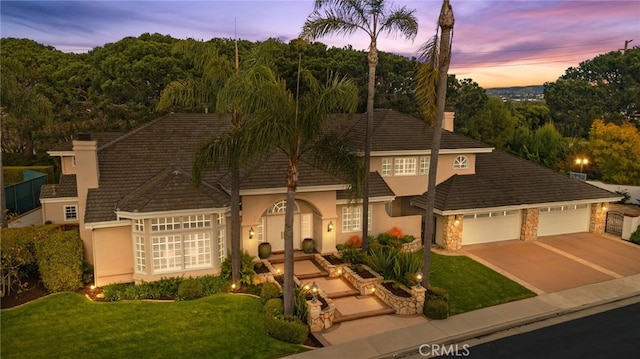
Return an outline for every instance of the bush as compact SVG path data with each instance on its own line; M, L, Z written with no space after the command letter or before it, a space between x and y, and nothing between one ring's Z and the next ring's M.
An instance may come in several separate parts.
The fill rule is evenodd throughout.
M254 269L254 261L255 257L248 254L248 252L244 251L241 256L241 271L240 284L248 286L252 286L257 275ZM221 266L221 271L220 276L231 282L232 279L232 269L231 256L228 256L223 262Z
M637 230L632 233L630 237L630 241L637 244L640 244L640 228L637 229Z
M22 287L22 280L38 272L33 240L36 227L25 227L23 228L2 228L0 234L1 274L3 279L8 281L8 286L7 290L15 289L20 290ZM0 288L1 291L6 288Z
M429 287L426 293L426 299L437 299L442 300L446 302L448 302L449 298L448 293L445 289L438 287Z
M291 315L285 315L281 314L276 316L270 315L265 315L265 327L269 335L277 339L296 344L301 344L305 342L308 336L309 331L309 327L300 321L298 317Z
M358 235L353 235L345 242L344 247L346 248L350 248L354 249L357 248L361 248L362 244L362 238Z
M45 287L51 292L72 291L82 287L83 279L83 260L84 252L83 243L79 236L79 232L74 230L65 231L57 230L49 230L45 227L40 230L38 234L38 238L35 242L36 256L41 279Z
M195 279L191 279L184 280L180 285L178 291L178 295L176 299L181 300L192 300L197 299L203 297L204 290L203 289L203 285L202 281Z
M267 301L264 306L265 315L275 316L280 315L284 313L284 302L282 298L274 298Z
M448 318L449 314L449 303L441 299L429 299L425 301L423 311L424 315L431 319L439 320L440 319L444 319Z
M395 237L399 239L403 237L403 233L401 229L396 226L394 226L394 227L386 232L386 234L391 235L389 236Z
M347 248L345 247L344 249L340 251L342 261L346 263L357 264L363 264L365 260L365 255L360 249L352 248Z
M374 241L381 244L382 246L396 248L400 248L402 243L399 237L397 237L394 235L387 233L381 233L376 237L375 237Z
M302 323L307 324L307 317L308 309L306 301L307 301L307 296L311 297L310 290L300 286L294 286L294 314Z
M280 288L277 284L270 282L268 282L263 284L261 289L260 292L260 297L263 304L264 304L271 299L279 297L281 292Z
M389 247L383 247L379 246L372 246L369 251L369 255L366 257L366 262L369 267L386 278L391 278L393 271L395 260L398 253L397 249Z
M217 293L226 292L229 288L229 281L220 276L208 275L196 278L201 281L203 285L203 296L209 296Z
M396 257L393 269L393 275L392 279L396 280L410 287L416 284L416 279L415 274L421 270L423 262L423 259L419 252L411 253L413 252L400 252Z

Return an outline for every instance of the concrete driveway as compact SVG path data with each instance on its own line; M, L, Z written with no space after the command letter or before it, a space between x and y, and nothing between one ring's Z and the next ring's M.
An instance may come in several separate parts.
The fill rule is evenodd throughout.
M467 246L463 247L463 251L476 260L518 282L539 294L559 291L640 273L640 246L608 235L596 235L592 233L577 233L572 234L542 237L535 241L523 242L518 240Z

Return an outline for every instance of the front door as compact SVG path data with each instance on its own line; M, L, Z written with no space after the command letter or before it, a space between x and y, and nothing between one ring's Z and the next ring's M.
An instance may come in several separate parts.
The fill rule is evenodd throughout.
M271 244L273 252L280 251L284 251L284 235L285 215L266 215L266 240ZM300 214L294 214L293 241L294 249L299 249L301 240L300 235Z

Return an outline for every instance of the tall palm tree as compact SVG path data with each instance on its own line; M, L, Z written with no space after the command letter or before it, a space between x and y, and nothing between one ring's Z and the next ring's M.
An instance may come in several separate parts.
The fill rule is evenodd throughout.
M174 50L187 55L196 69L202 71L202 77L198 78L171 82L162 93L158 107L163 109L173 105L195 108L205 108L214 107L218 113L230 114L231 126L230 130L201 144L194 154L193 161L193 173L194 183L199 185L205 172L212 169L229 168L231 175L230 201L231 207L231 240L232 284L239 285L241 270L240 196L239 191L240 180L239 169L242 163L251 157L255 152L251 146L251 142L246 140L246 131L244 127L244 115L263 105L259 89L263 81L273 81L274 77L269 68L259 64L258 60L248 61L246 66L240 67L237 50L234 64L222 56L218 55L214 45L190 40L180 42Z
M393 8L389 1L381 0L316 0L314 10L303 25L302 38L316 39L334 33L345 35L350 35L358 31L363 31L370 37L370 43L368 57L369 72L368 76L367 121L365 140L365 160L364 169L367 175L364 176L363 201L362 249L366 251L368 244L368 222L369 184L368 173L370 169L371 135L373 123L373 116L375 88L375 73L378 62L378 56L377 43L379 34L399 32L407 38L412 40L416 36L418 29L418 24L414 14L415 10L410 10L405 7Z
M264 148L270 148L288 159L284 238L284 310L285 314L293 314L294 307L293 228L293 216L295 196L299 181L299 163L303 160L319 168L342 177L355 188L361 178L362 166L356 154L347 150L341 138L324 132L323 125L332 112L354 112L357 107L358 97L356 85L350 80L333 76L324 85L320 83L307 72L303 74L298 70L298 85L295 94L290 91L283 80L273 82L271 88L265 91L270 97L269 105L257 110L255 114L256 120L254 128L250 131L253 141ZM300 80L306 81L305 92L300 94Z
M424 251L422 285L427 289L429 281L431 256L430 244L434 233L433 219L436 191L436 178L446 96L448 70L451 58L452 33L455 21L452 8L448 0L444 0L438 22L439 31L423 46L421 56L425 61L418 70L416 91L418 103L424 115L426 121L433 123L434 130L431 144L430 163L426 201L426 213L424 219L425 236L424 241Z

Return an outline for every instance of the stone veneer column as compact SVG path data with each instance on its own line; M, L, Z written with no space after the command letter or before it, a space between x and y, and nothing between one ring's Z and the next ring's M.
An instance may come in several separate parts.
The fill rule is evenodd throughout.
M457 250L461 249L462 245L462 238L463 220L461 219L456 222L456 216L454 215L443 216L443 244L445 250Z
M539 208L527 208L522 210L522 222L521 227L520 240L525 241L531 241L537 239L537 231L539 219Z
M592 203L590 209L590 219L589 232L596 234L603 234L605 230L608 203Z

